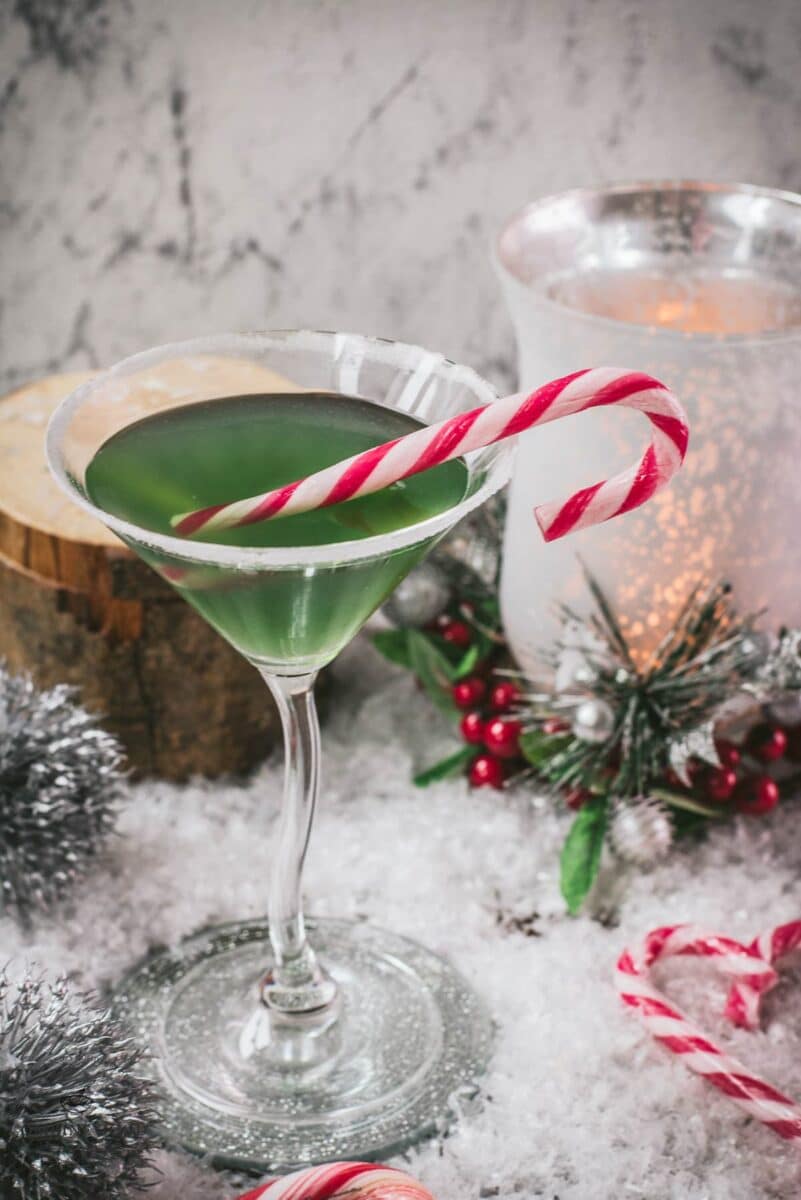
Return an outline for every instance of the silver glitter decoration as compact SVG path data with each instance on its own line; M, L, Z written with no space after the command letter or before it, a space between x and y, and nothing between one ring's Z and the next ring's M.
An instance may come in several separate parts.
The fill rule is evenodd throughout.
M149 1154L155 1147L155 1087L136 1073L143 1052L123 1034L107 1013L83 1004L69 994L63 980L50 988L29 977L14 996L7 979L0 975L0 1196L9 1200L117 1200L130 1195L129 1189L141 1185Z
M691 781L688 772L689 761L693 759L700 760L716 767L721 766L713 735L714 722L708 721L696 729L690 731L677 740L671 742L669 748L669 763L684 784L689 786Z
M45 692L38 691L28 677L11 675L0 666L0 856L1 908L14 908L22 917L31 909L47 907L81 874L114 823L123 756L116 738L96 726L94 718L74 702L72 689L62 685Z
M410 572L400 583L384 605L382 610L387 618L396 626L418 628L432 621L443 612L451 596L451 589L444 571L432 562L425 562Z
M801 630L785 630L766 655L757 673L756 681L751 689L758 698L771 701L781 693L801 692Z
M613 732L615 721L615 715L610 705L606 701L598 699L592 699L581 702L573 715L572 728L573 735L583 741L594 743L601 743L607 740Z
M657 799L650 797L638 797L629 801L617 801L614 806L609 833L610 842L615 852L625 861L646 868L664 857L669 851L673 842L673 827L665 806Z

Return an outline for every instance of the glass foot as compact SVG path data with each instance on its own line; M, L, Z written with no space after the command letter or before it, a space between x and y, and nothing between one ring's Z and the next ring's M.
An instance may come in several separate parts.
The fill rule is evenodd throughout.
M412 941L358 922L308 919L307 928L320 961L337 984L337 1000L326 1009L286 1017L260 1002L260 987L271 964L265 922L237 923L201 931L172 950L158 951L132 970L115 992L114 1007L150 1053L149 1064L162 1089L162 1127L167 1141L211 1158L216 1165L257 1172L287 1170L331 1159L383 1159L430 1135L445 1131L454 1117L454 1104L477 1094L477 1081L488 1061L492 1037L491 1022L480 1000L447 962Z

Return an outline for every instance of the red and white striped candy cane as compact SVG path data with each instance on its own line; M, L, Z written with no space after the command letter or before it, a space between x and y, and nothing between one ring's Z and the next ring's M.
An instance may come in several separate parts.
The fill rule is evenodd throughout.
M639 507L668 482L684 460L689 435L686 413L666 385L645 374L612 368L597 368L580 371L547 383L530 394L513 395L395 439L268 493L229 503L217 504L173 518L173 525L181 535L235 527L338 503L374 492L411 475L541 425L590 408L613 405L636 409L646 415L652 426L652 439L638 464L612 478L581 490L565 501L546 503L534 511L546 542Z
M778 980L778 974L771 966L801 945L801 921L793 921L761 934L748 946L748 954L762 964L761 969L743 972L732 987L727 1000L725 1015L735 1024L751 1029L757 1028L759 1021L759 1007L762 995L773 987Z
M352 1162L338 1162L305 1169L272 1181L241 1196L238 1200L334 1200L340 1198L351 1200L433 1200L431 1194L410 1176L400 1170L372 1163Z
M681 1057L685 1065L720 1090L750 1116L756 1118L786 1140L801 1139L801 1107L725 1053L679 1011L647 978L651 966L661 959L680 954L715 958L719 969L734 980L726 1005L726 1015L737 1023L753 1028L757 1025L759 1000L779 979L772 964L801 944L801 920L771 930L747 946L723 935L706 932L691 925L664 927L650 932L636 949L624 951L617 964L616 983L623 1002L636 1011L653 1038Z

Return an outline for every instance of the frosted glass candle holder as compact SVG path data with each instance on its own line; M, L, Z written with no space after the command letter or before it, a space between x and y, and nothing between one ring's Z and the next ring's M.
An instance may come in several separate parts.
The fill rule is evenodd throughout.
M676 182L629 185L571 192L531 203L507 222L496 243L496 264L518 339L520 388L529 388L583 366L613 365L649 371L670 385L688 408L691 427L690 452L684 469L669 488L643 509L547 546L540 541L532 517L533 505L608 476L637 457L649 434L639 414L610 410L591 412L522 435L510 491L501 597L504 621L513 648L528 669L536 670L542 648L553 641L559 600L587 610L580 560L587 564L616 603L630 638L644 652L672 620L689 587L698 579L729 579L741 611L769 607L771 622L801 625L801 540L795 535L801 513L801 196L742 185Z

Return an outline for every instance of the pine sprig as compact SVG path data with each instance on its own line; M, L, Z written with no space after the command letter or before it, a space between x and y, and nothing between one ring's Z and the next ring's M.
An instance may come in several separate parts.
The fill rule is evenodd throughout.
M608 738L600 744L588 742L574 735L554 746L553 756L538 755L538 767L545 778L561 789L580 788L595 793L630 797L641 795L670 768L670 745L711 719L722 704L754 677L760 662L753 643L755 617L739 618L731 606L729 585L718 584L691 592L672 628L644 663L640 663L598 582L587 573L587 583L596 605L589 619L579 617L570 608L563 608L563 619L574 629L587 629L585 658L594 675L590 690L592 697L610 706L615 720ZM536 697L530 717L537 723L548 713L558 713L579 698L556 695ZM558 643L553 657L556 661L567 646Z

